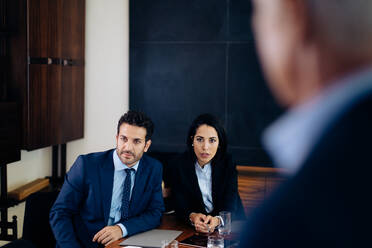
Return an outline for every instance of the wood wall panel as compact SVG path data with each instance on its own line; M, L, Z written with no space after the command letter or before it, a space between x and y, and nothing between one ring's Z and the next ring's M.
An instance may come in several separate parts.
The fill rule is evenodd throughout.
M265 179L252 177L243 177L239 176L238 181L238 188L239 192L246 214L248 214L252 209L258 205L264 200L265 194Z
M268 197L276 188L280 183L284 182L287 177L287 175L285 171L281 169L251 166L237 166L238 174L238 190L244 206L245 212L247 216Z

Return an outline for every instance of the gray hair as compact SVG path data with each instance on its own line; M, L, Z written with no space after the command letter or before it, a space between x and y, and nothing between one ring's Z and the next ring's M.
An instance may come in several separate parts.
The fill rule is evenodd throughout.
M361 54L372 51L372 0L305 0L309 8L309 15L318 30L326 42L332 47L336 49L340 52L360 55Z

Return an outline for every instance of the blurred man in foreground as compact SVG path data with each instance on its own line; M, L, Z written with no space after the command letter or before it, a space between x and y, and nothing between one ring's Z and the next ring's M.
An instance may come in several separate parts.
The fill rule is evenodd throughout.
M278 189L249 219L241 245L247 247L358 247L358 243L368 244L372 205L369 200L371 167L372 111L372 0L254 0L254 11L253 22L259 55L270 87L280 103L289 108L288 112L265 131L263 139L265 146L272 157L276 166L287 168L292 174L289 180Z

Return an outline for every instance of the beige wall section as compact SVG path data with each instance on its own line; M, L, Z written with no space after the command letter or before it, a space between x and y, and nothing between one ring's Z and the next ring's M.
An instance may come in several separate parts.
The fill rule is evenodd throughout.
M86 29L85 60L86 64L85 71L85 115L84 138L67 144L67 169L69 169L78 155L107 149L115 147L116 124L119 118L129 108L129 88L128 84L129 74L128 70L129 52L129 1L117 0L86 0ZM21 160L8 165L8 189L11 190L36 179L51 175L51 147L30 152L22 151ZM19 218L18 228L19 235L23 234L22 229L24 209L24 203L9 209L9 221L14 213ZM0 245L6 243L0 240Z
M29 152L25 151L21 151L21 160L17 162L8 165L8 191L10 191L29 182L39 178L51 175L51 168L50 164L52 163L51 148L45 148Z
M85 100L85 118L84 139L68 143L67 148L67 168L69 168L75 160L78 155L113 148L115 145L116 125L119 118L129 107L128 65L129 55L129 10L128 1L118 0L111 0L107 1L97 0L87 0L86 35Z

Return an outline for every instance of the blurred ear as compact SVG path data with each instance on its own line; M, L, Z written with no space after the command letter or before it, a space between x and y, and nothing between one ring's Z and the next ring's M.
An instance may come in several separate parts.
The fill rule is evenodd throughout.
M147 140L144 148L144 152L147 152L149 148L151 145L151 140L148 140L148 142Z
M310 16L309 10L307 5L305 2L307 1L299 0L285 0L285 1L287 5L288 15L291 16L291 23L293 23L293 29L298 39L298 41L300 41L304 44L313 42L315 37L314 27L314 23L312 23Z

